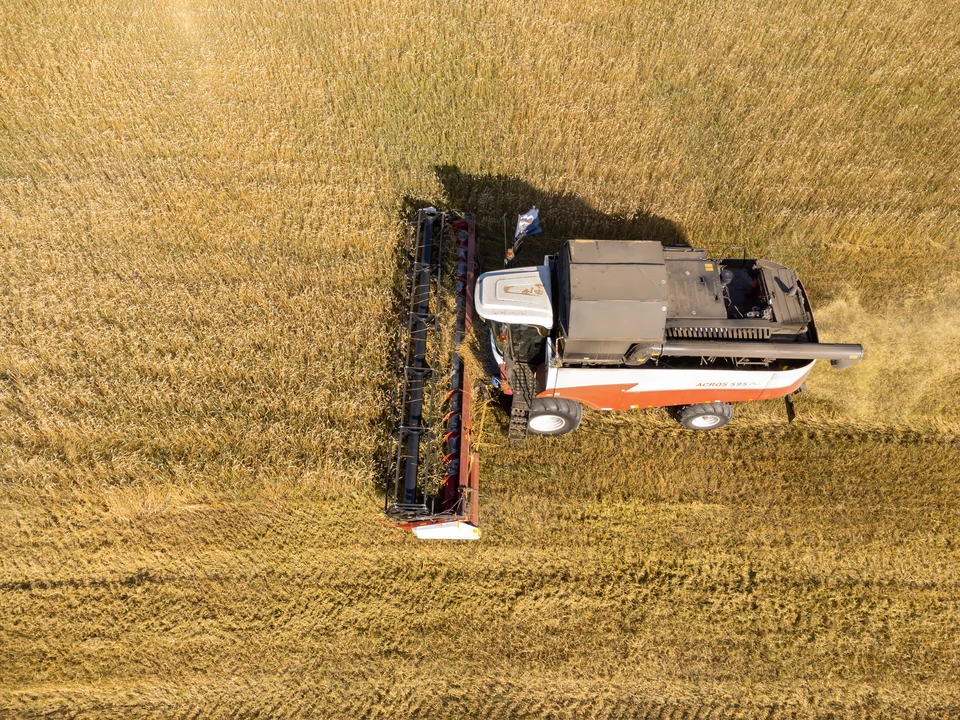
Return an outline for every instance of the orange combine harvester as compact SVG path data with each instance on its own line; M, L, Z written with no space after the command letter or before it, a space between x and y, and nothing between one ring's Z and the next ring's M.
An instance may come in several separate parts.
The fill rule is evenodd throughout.
M511 398L510 443L522 444L527 434L560 435L577 429L585 406L595 410L625 410L668 406L682 426L691 430L715 430L732 421L733 403L786 397L788 418L794 417L791 396L800 390L817 360L828 360L835 369L845 369L863 357L861 345L820 343L810 304L796 272L773 261L736 257L709 258L705 250L638 240L570 240L536 267L511 267L481 275L474 284L475 231L471 214L451 219L431 209L420 212L413 226L407 298L412 312L401 345L402 366L398 371L401 410L394 425L395 457L388 486L387 513L422 537L476 538L478 457L470 449L472 387L458 350L474 311L490 325L491 354L498 369L491 382ZM446 474L434 490L422 463L437 437L422 425L425 378L432 377L424 364L431 313L431 271L432 245L437 223L453 230L458 254L455 285L456 306L452 379L444 438ZM537 211L533 208L523 232L518 225L517 243L536 226ZM416 452L425 441L427 452Z

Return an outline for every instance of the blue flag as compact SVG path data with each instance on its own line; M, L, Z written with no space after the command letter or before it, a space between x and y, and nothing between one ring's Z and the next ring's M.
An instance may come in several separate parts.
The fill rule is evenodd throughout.
M539 212L537 207L533 206L530 210L525 213L518 216L517 226L515 235L514 248L518 246L523 237L534 235L539 233L543 230L539 227Z

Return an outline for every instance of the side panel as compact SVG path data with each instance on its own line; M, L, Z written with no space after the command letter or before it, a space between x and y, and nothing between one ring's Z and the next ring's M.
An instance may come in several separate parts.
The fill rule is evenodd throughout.
M560 397L575 400L595 410L621 410L717 402L737 402L782 397L796 390L808 376L815 363L811 362L801 368L783 371L752 370L672 369L649 368L627 369L559 368L551 372L550 383L540 397Z

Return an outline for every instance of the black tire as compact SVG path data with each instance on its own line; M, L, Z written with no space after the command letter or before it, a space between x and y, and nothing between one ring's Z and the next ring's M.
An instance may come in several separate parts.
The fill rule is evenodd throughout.
M582 405L575 401L562 398L536 398L531 405L528 418L527 431L532 434L541 435L561 435L569 433L576 429L581 422L583 411Z
M678 408L676 415L678 422L686 429L702 431L718 429L726 425L732 420L734 413L733 405L727 403L712 403L692 405Z

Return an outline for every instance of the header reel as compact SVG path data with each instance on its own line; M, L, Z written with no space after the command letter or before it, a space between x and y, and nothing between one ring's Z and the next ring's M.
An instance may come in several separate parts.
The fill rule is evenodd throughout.
M425 539L479 539L479 510L478 503L479 459L471 449L472 417L472 385L462 357L461 345L472 323L475 270L475 224L473 214L445 213L422 208L408 226L403 287L403 319L398 340L393 420L389 448L384 515L393 523Z

